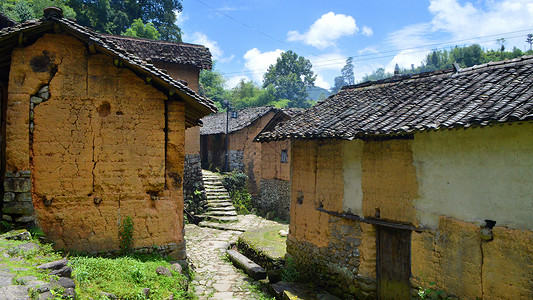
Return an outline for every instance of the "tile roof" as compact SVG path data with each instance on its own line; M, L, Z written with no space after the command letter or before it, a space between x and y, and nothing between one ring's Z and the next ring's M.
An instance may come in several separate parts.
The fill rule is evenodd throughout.
M256 120L268 113L272 111L276 112L280 110L272 106L266 106L262 107L255 107L242 109L237 111L237 118L229 118L229 132L231 133L242 129L252 124ZM227 112L217 114L208 116L207 116L202 119L203 125L200 130L200 134L203 135L226 133L226 128Z
M74 36L88 45L89 49L93 48L95 51L100 52L113 58L117 64L130 69L139 76L149 80L152 85L164 91L173 97L177 94L185 103L187 108L186 113L186 123L190 126L194 126L198 124L198 119L210 113L218 111L216 107L212 101L199 95L180 81L176 81L163 70L157 68L151 64L120 47L105 36L56 14L36 20L32 20L9 27L4 28L0 30L0 48L4 51L10 51L12 48L21 44L25 45L47 33L62 31ZM5 53L0 53L0 65L6 64L3 60L10 59L10 55L5 55Z
M205 46L185 43L179 43L153 40L129 37L125 36L105 35L107 40L116 44L126 50L145 60L160 61L180 64L191 65L203 69L211 69L212 67L211 53Z
M16 22L4 14L0 12L0 29L1 29L5 27L12 26L16 24Z
M484 126L489 124L533 119L533 56L525 56L520 58L461 69L450 69L408 76L403 76L351 86L344 87L341 91L315 106L310 108L269 132L265 132L259 137L260 141L287 139L311 139L330 138L351 139L374 135L385 135L406 134L419 131Z

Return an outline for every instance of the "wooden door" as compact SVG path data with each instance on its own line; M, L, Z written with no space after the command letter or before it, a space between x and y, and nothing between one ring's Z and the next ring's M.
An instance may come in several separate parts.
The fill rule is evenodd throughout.
M378 229L377 252L377 289L378 299L386 300L391 299L410 299L410 284L409 279L411 275L410 262L411 231L379 226Z

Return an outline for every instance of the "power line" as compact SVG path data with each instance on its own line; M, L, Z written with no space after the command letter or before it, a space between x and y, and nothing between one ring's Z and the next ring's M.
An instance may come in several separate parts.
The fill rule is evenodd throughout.
M205 6L230 19L235 22L256 32L268 38L278 42L292 48L300 50L312 55L316 55L309 51L301 48L292 46L289 44L264 32L235 18L228 14L220 10L201 0L196 0Z
M354 58L354 62L371 60L396 56L399 52L403 51L421 49L421 50L402 54L404 55L425 52L429 49L436 50L442 50L453 45L457 45L466 42L486 43L494 40L488 38L500 37L504 37L511 39L523 37L522 35L509 36L507 35L518 33L529 32L533 31L533 29L527 29L525 30L521 30L484 36L451 41L430 44L406 48L397 49L374 53L353 55L339 58L310 61L314 67L322 67L330 65L334 65L350 57ZM245 75L252 75L258 72L264 71L264 69L253 69L255 70L239 71L236 72L220 73L226 76ZM437 46L442 46L439 48L434 48ZM325 63L327 64L320 64Z

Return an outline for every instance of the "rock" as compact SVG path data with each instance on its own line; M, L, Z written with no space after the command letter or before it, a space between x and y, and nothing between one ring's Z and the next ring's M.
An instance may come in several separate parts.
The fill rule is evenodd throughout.
M15 201L18 202L32 202L31 193L27 192L25 193L20 193L15 196Z
M341 299L333 295L325 293L322 293L317 295L318 300L341 300Z
M489 228L482 228L481 233L481 237L483 240L490 241L493 239L493 234L491 229Z
M12 285L12 281L15 275L13 273L6 271L0 270L0 288L3 287L7 286Z
M180 273L180 275L183 271L183 270L182 266L178 263L173 263L172 265L171 263L171 268L178 273Z
M39 97L35 96L33 96L30 98L30 102L34 104L35 105L40 103L43 102L43 99Z
M114 295L110 293L104 292L101 293L102 296L107 297L107 299L109 299L113 300L118 299L117 296Z
M51 287L51 283L46 283L36 288L36 290L40 293L45 293L49 291L50 291Z
M288 233L288 232L284 230L280 230L279 233L280 236L283 237L287 237Z
M74 288L66 288L63 294L63 298L70 299L76 299L75 290Z
M31 235L27 230L23 229L18 229L20 230L13 230L6 233L1 236L2 237L9 240L31 240Z
M69 266L65 266L58 270L51 270L53 271L49 272L49 275L55 275L61 277L71 278L72 272L72 268Z
M11 202L15 200L15 194L11 192L6 192L4 195L4 202Z
M62 287L66 289L71 288L75 288L75 283L71 278L61 277L56 281L52 281L52 283L54 283L58 284Z
M43 99L43 101L45 101L49 99L50 95L49 90L49 86L44 86L37 92L37 96Z
M266 270L235 250L226 250L227 253L231 261L238 267L242 269L251 277L255 280L265 279L267 275Z
M27 223L35 221L36 217L33 215L28 215L26 216L22 216L15 219L15 222L20 223Z
M297 283L280 281L279 283L269 285L274 295L275 294L277 299L316 299L314 292L306 288L302 285Z
M33 276L24 276L15 279L16 284L21 285L27 285L28 282L37 280L37 278Z
M7 192L23 193L32 191L31 190L31 182L29 178L17 177L13 178L6 178L4 181L4 190Z
M12 217L8 215L5 215L5 213L2 217L3 220L10 222L12 222Z
M43 269L58 270L66 266L68 262L66 258L63 258L63 259L47 263L41 265L36 268Z
M32 243L25 243L17 246L17 250L18 249L22 252L29 252L31 251L40 249L40 247L38 244Z
M2 210L5 214L26 215L32 215L34 211L34 207L32 203L30 202L5 202Z
M53 294L49 291L45 291L47 292L41 293L40 294L38 298L40 300L49 300L54 299L54 298Z
M21 300L30 299L28 295L28 287L21 285L11 285L4 287L0 288L0 295L2 295L2 299L7 299L11 300L12 299Z
M268 274L269 283L275 283L281 281L282 275L282 269L274 269L272 270L268 270L267 274Z
M160 266L156 268L156 273L159 275L170 277L172 276L172 275L171 271L164 267Z
M144 296L148 299L149 299L150 292L150 288L144 288L143 291L142 290Z

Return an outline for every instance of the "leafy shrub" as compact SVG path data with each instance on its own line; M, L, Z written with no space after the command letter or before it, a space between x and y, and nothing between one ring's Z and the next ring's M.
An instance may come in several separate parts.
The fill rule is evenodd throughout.
M295 282L300 280L301 276L298 270L300 270L299 269L294 260L292 257L288 257L286 261L285 267L283 268L282 273L282 281Z
M248 191L246 186L248 177L245 173L239 172L234 171L228 175L224 176L222 180L222 184L228 191L233 204L236 209L238 214L246 214L250 213L252 209L251 196Z
M121 252L124 253L129 253L131 252L133 248L133 244L134 240L133 235L134 222L130 216L128 216L123 220L122 224L119 229L120 247Z

